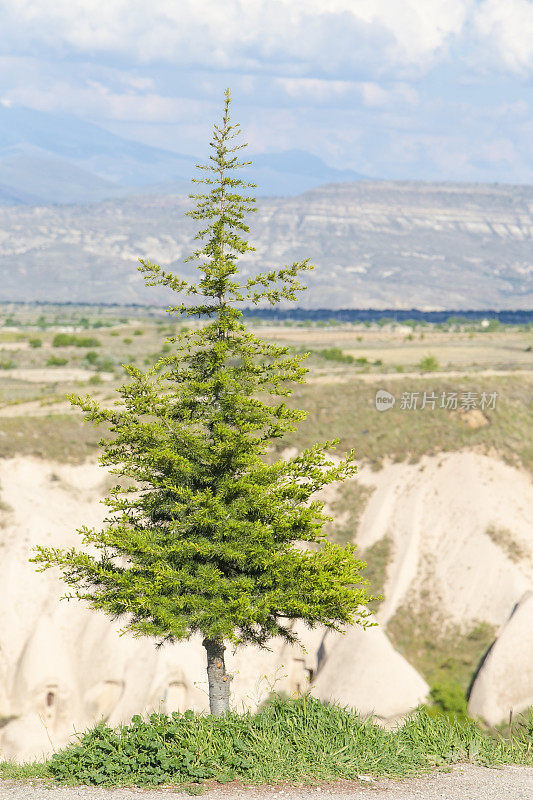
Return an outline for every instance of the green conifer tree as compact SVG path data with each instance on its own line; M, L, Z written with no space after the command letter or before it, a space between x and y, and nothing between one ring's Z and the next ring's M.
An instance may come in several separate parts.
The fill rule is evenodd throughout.
M291 625L296 620L335 629L354 622L367 625L367 590L353 544L342 548L327 542L322 529L327 518L313 493L332 482L342 480L356 472L353 451L339 464L326 455L335 442L318 444L291 459L268 463L264 458L268 443L293 430L306 414L285 404L293 382L302 382L306 370L287 348L265 341L248 331L243 323L242 304L297 299L299 271L311 269L308 260L239 280L237 257L253 249L246 240L245 214L253 210L254 199L240 193L253 185L235 176L235 171L251 162L240 162L238 151L246 145L233 143L241 128L230 121L228 90L222 124L214 127L210 163L204 167L206 192L198 194L190 216L202 224L193 258L202 277L193 284L145 260L139 266L148 285L164 285L186 296L168 312L200 318L205 323L170 338L174 351L160 359L146 374L133 365L126 366L129 379L118 391L122 399L109 411L90 397L70 397L91 422L108 424L111 438L102 441L101 463L132 482L128 488L115 486L104 501L110 510L103 530L80 528L83 543L97 548L97 557L83 551L38 547L34 559L40 571L56 565L78 598L114 617L125 619L124 629L138 636L153 637L159 646L201 633L206 651L211 714L220 715L229 708L231 678L225 671L224 643L265 645L271 637L280 636L289 642L298 641ZM295 543L319 543L309 548L295 547Z

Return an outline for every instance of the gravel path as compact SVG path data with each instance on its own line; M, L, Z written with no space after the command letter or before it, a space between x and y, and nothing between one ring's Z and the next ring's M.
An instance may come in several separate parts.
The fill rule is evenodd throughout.
M500 769L492 769L471 765L459 765L449 772L437 772L425 777L400 781L383 780L356 783L344 781L307 788L291 788L279 786L240 787L234 784L208 789L203 796L208 800L316 800L325 797L335 800L407 800L533 800L533 767L507 767ZM128 789L105 789L93 787L51 788L41 783L33 784L0 780L0 800L183 800L190 795L163 788L156 790Z

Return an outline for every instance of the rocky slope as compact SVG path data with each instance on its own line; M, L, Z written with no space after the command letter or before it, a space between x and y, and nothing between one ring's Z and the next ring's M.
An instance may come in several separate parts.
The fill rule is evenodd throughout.
M295 197L262 199L252 222L251 239L258 249L242 265L251 271L309 257L318 267L307 279L310 289L301 299L307 307L446 308L531 308L533 304L533 265L530 248L533 237L533 186L514 186L361 181L357 183L327 185ZM0 300L27 300L165 303L169 294L145 286L135 268L139 256L171 267L187 276L195 268L182 262L189 253L196 227L184 214L190 201L178 196L148 196L114 200L82 206L0 207Z

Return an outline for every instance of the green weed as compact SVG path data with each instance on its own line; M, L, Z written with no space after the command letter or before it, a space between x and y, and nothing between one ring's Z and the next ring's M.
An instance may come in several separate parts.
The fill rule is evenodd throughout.
M48 762L30 762L23 764L17 764L10 762L0 761L0 780L5 779L30 781L36 779L52 780L52 776L49 770L49 766Z
M105 786L146 786L169 785L194 786L192 793L199 793L202 781L228 782L237 779L249 784L345 779L354 780L362 773L373 776L404 776L468 760L484 765L533 764L532 737L525 731L511 741L487 735L474 721L431 716L423 709L416 712L400 727L387 731L370 719L363 720L354 712L335 705L327 705L309 696L291 699L274 698L255 714L229 714L220 718L186 712L169 716L153 714L147 720L135 715L130 724L112 729L102 722L78 737L78 741L55 754L40 768L43 776L51 775L58 783L67 785L86 784ZM0 765L0 775L5 775L10 766Z

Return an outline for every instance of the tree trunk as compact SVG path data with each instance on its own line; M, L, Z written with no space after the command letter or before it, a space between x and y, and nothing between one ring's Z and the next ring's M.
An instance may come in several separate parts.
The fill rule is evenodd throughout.
M210 711L212 715L218 717L229 711L230 685L233 676L226 674L224 658L224 646L222 640L204 638L203 643L207 653L207 667L209 690Z

